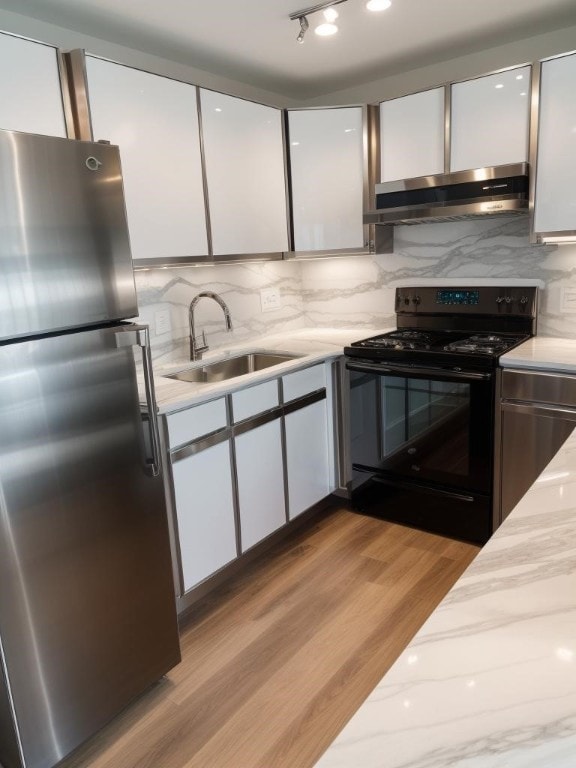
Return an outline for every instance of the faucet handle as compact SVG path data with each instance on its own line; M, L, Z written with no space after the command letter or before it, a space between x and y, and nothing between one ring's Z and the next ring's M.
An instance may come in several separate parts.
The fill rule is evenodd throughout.
M207 351L209 348L206 338L206 333L204 329L202 332L202 343L200 346L196 345L196 351L197 353Z
M205 329L202 332L202 344L198 344L198 340L197 337L190 335L190 359L194 361L196 360L200 360L203 352L207 351L209 348L206 339Z

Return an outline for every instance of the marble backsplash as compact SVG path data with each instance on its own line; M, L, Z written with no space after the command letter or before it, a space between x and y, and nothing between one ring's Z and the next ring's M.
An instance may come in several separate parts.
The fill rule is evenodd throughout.
M207 289L220 295L229 308L233 324L232 333L226 333L222 309L212 300L203 297L196 307L195 318L197 337L204 329L210 349L250 340L263 334L301 328L305 323L301 286L300 265L294 262L277 261L240 264L137 271L135 275L140 313L139 320L150 325L152 350L155 361L164 363L188 358L189 352L189 304L196 294ZM274 287L280 290L281 308L263 313L261 309L260 290ZM171 330L164 333L157 333L158 313L169 312Z
M576 313L562 308L564 289L576 289L576 246L534 246L529 243L527 217L504 218L396 227L394 254L301 261L271 262L143 271L136 274L141 320L151 325L154 358L163 362L185 358L188 353L188 306L194 295L203 289L218 292L229 306L234 324L233 334L225 334L222 311L214 302L204 298L198 305L196 313L197 330L205 329L210 347L217 348L233 342L247 341L260 335L308 326L331 327L382 327L394 324L394 289L407 281L426 281L432 278L461 279L463 283L472 278L541 280L545 285L540 304L538 333L576 338ZM261 312L260 291L271 286L280 290L282 308L265 313ZM156 312L170 312L171 333L155 334Z
M540 280L546 285L541 297L537 332L546 335L576 337L576 306L573 312L562 310L563 292L567 287L576 290L576 246L536 246L529 243L528 220L526 216L499 218L395 227L394 253L354 259L306 262L302 264L301 283L307 323L317 326L347 326L354 323L376 326L385 324L393 318L395 288L402 283L440 278L461 280L463 284L472 279L509 280Z

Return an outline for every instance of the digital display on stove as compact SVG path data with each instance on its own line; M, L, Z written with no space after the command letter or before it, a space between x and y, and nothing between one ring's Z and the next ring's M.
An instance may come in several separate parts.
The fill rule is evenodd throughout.
M480 292L477 290L447 290L445 289L437 291L436 303L444 305L475 305L479 304L479 296Z

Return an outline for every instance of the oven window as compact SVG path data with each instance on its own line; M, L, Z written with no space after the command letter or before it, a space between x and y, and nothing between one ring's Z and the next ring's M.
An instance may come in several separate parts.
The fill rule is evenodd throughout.
M395 454L400 451L414 459L415 464L424 463L429 471L448 471L460 475L468 475L470 470L467 447L470 395L470 384L383 376L380 380L382 427L381 456L393 459Z
M490 382L472 382L378 374L368 372L350 371L350 418L351 450L353 469L362 472L378 473L421 482L430 482L449 487L488 490L491 482L492 421L492 388Z

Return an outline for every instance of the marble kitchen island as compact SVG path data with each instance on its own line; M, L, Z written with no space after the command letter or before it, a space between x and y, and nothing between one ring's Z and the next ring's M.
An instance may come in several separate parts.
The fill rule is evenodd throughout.
M406 648L402 654L317 764L317 768L541 768L573 768L576 764L576 434L572 435Z

